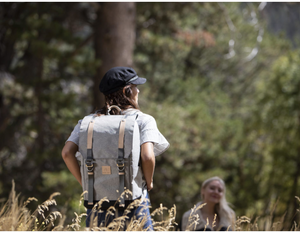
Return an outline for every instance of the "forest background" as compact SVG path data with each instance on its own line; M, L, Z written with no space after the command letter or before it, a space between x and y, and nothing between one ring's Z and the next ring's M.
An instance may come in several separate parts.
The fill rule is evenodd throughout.
M104 73L113 66L132 66L141 77L147 78L147 84L141 86L139 101L141 110L156 117L158 128L172 145L165 153L157 158L153 189L150 194L153 210L162 203L170 209L175 203L177 210L176 222L180 222L182 214L199 201L201 184L205 179L216 175L224 179L227 187L227 198L238 216L245 215L252 218L270 216L275 220L284 216L285 229L289 229L294 221L300 222L297 210L299 204L295 197L299 195L300 159L300 61L299 35L300 4L295 2L290 3L228 2L223 3L209 2L131 2L75 3L1 2L0 7L0 196L2 202L8 198L13 179L16 184L16 191L26 198L33 196L43 201L54 192L60 192L57 208L66 207L70 219L78 208L82 189L66 167L61 157L61 149L78 120L101 106L104 98L98 92L99 82Z

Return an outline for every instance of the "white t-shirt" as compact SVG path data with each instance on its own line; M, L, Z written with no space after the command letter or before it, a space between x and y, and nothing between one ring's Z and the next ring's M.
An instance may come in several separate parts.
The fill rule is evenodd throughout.
M151 116L147 114L143 113L139 111L138 114L137 123L139 127L140 131L140 145L147 142L152 142L154 145L154 155L157 156L161 154L168 149L170 145L168 141L166 139L160 132L157 127L157 125L155 119ZM77 125L74 128L70 136L66 141L70 141L74 142L78 147L79 143L79 136L81 121L83 120L79 120ZM134 114L138 110L134 109L129 109L123 112L124 115L129 115Z

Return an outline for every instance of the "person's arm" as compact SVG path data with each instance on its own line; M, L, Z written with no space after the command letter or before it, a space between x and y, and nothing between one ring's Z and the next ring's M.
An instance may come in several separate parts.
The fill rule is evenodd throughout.
M147 190L150 191L153 187L153 177L155 165L155 158L153 148L153 143L151 142L145 142L147 143L143 143L141 147L141 152L142 168L144 176L146 180L147 186Z
M62 157L65 163L70 171L80 184L81 185L82 185L80 169L78 162L75 156L77 151L78 151L78 146L74 143L68 140L62 150Z

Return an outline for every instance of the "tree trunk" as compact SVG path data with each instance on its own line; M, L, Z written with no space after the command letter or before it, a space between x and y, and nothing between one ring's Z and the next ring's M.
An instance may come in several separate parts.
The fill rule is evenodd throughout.
M104 104L104 97L99 90L99 84L104 74L111 68L117 66L133 66L133 54L135 39L135 3L131 2L105 2L98 5L97 16L94 26L94 34L95 56L97 60L100 60L100 64L96 72L94 79L94 97L93 108L101 108Z

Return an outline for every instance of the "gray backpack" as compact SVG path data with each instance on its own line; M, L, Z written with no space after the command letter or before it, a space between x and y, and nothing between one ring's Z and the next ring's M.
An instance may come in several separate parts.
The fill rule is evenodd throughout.
M79 151L82 155L81 167L81 171L83 191L88 191L84 195L84 204L86 208L91 208L99 201L104 198L109 199L109 203L106 202L102 203L101 209L106 209L112 205L117 205L116 201L119 200L119 207L126 207L135 199L141 197L145 184L143 177L142 170L139 165L140 155L140 134L138 125L136 121L138 114L130 115L103 115L99 116L95 114L84 117L81 123L79 138ZM125 189L129 189L133 195L121 195Z

